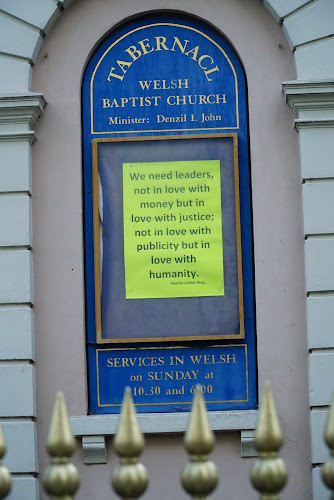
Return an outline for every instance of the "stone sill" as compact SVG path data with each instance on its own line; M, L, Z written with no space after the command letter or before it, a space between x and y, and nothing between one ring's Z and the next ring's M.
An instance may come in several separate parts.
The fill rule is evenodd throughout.
M82 438L85 464L107 463L105 440L106 437L115 435L117 428L119 415L89 415L87 416L74 416L70 418L72 429L74 436ZM241 433L241 457L247 457L257 456L254 446L254 433L256 426L258 414L257 410L249 411L218 411L208 412L209 420L212 430L225 432L234 431ZM189 412L183 413L161 413L137 414L139 425L144 434L159 434L184 433L186 429L189 418Z

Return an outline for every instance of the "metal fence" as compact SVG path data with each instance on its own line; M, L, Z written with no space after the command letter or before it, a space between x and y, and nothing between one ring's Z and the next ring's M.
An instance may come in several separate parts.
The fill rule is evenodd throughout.
M260 494L260 500L278 500L278 494L285 486L288 474L284 461L278 457L278 452L283 443L283 435L275 406L270 384L266 384L263 396L255 437L255 443L259 456L252 467L250 478L254 487ZM195 393L190 418L184 440L185 447L189 455L189 462L182 471L181 480L183 489L195 500L203 500L214 491L218 481L218 475L214 463L207 458L215 443L214 435L210 427L203 397L199 385ZM138 499L145 491L148 484L148 474L144 465L138 461L144 447L144 438L139 427L129 387L124 394L122 409L114 442L114 446L120 458L120 462L112 474L112 488L121 499ZM47 442L47 450L51 461L42 478L43 487L50 499L72 500L79 486L79 477L77 469L68 461L75 448L75 440L72 433L63 394L57 394ZM334 499L334 399L325 431L325 440L331 452L329 460L324 464L322 472L323 481L332 492L330 498ZM6 451L5 440L0 426L0 500L9 494L11 486L11 474L1 461Z

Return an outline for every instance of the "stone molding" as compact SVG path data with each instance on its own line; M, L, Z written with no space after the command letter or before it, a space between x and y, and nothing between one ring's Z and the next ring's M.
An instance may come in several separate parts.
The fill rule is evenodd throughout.
M310 120L304 119L295 119L294 124L295 122L295 127L299 132L301 129L312 128L334 128L334 119L326 119L322 120L314 119L313 120L309 119Z
M32 93L12 94L0 94L0 134L2 129L6 134L6 127L20 126L27 130L29 130L35 124L42 113L47 103L41 93ZM15 135L15 132L7 130L9 135Z
M297 113L301 111L318 111L332 109L334 110L334 80L330 81L322 80L306 80L302 81L297 80L284 82L282 84L283 93L286 100L292 109Z
M1 132L0 130L0 142L10 142L27 141L31 144L33 143L36 137L34 131L28 131L6 132Z

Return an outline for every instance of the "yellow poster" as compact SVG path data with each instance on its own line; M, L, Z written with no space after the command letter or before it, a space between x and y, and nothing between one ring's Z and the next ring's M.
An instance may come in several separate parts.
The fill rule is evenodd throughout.
M125 266L125 286L127 299L215 296L224 295L223 248L221 204L220 160L202 160L196 161L156 162L144 163L123 163L124 262Z

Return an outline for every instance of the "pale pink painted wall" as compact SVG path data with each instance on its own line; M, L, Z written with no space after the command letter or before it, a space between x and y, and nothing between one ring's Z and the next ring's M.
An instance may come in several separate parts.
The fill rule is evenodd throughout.
M257 0L86 0L80 0L64 12L46 39L33 72L33 91L43 92L48 104L36 127L38 140L33 147L33 195L37 398L40 470L46 470L44 444L56 390L64 389L70 415L86 415L86 382L82 212L81 185L82 181L80 88L83 69L90 52L98 40L114 25L130 15L152 9L176 9L195 14L214 24L232 41L244 64L248 79L252 172L259 376L259 389L261 393L265 379L271 379L287 442L282 452L291 472L291 478L282 499L311 499L311 474L309 440L304 268L301 190L297 135L293 128L293 115L281 96L281 81L295 78L293 57L281 29ZM187 462L179 437L149 437L143 460L150 470L151 486L145 498L154 499L186 498L178 485L180 469ZM240 459L240 439L237 433L217 435L217 445L213 456L221 475L220 485L213 498L236 500L258 498L247 481L253 459ZM80 471L82 484L77 500L96 498L102 500L114 497L109 488L110 473L116 459L109 443L109 463L105 466L84 466L79 445L74 460Z

